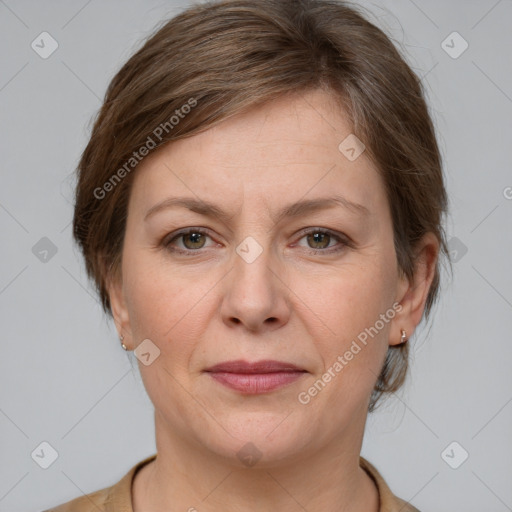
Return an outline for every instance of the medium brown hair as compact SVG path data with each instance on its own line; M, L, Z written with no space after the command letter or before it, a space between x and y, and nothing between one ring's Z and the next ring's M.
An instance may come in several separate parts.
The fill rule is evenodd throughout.
M87 145L79 162L74 221L74 236L84 254L88 275L95 281L104 310L111 314L106 280L119 272L130 190L135 168L145 150L198 133L232 116L286 94L322 88L332 93L351 121L354 134L365 144L367 153L382 174L392 215L395 247L399 269L407 278L414 276L414 246L426 232L433 232L439 240L442 253L447 254L442 221L447 205L439 150L420 81L385 34L345 2L332 0L227 0L194 5L163 24L123 66L110 83ZM370 411L383 393L397 390L405 380L409 348L406 343L390 347L370 401ZM425 306L425 318L429 315L439 291L439 261Z

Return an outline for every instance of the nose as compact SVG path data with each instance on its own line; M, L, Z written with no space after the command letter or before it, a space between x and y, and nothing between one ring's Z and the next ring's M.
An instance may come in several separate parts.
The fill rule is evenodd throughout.
M263 332L278 329L287 323L290 315L290 305L288 299L290 291L286 284L286 277L281 264L272 257L267 248L252 261L244 258L237 253L234 257L234 266L226 280L221 311L223 321L230 327L244 328L252 332Z

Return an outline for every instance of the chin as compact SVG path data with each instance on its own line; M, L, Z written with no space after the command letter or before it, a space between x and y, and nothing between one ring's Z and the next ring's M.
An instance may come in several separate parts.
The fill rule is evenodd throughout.
M298 419L296 413L289 414L293 421L287 421L287 414L283 410L275 413L268 412L234 413L227 415L225 413L220 424L210 425L208 438L204 439L204 430L200 428L200 442L209 450L227 460L229 464L233 464L238 467L247 467L268 468L292 462L299 458L308 445L312 443L314 436L308 430L307 424L312 424L309 419L306 424Z

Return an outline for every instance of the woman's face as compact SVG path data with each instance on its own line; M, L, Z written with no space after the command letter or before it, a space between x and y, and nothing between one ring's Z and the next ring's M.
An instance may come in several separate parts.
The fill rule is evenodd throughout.
M399 304L413 293L398 273L390 211L382 180L367 156L351 138L340 145L351 133L350 124L326 92L316 91L280 99L228 120L200 134L166 145L144 159L137 169L130 198L122 261L122 280L110 290L114 316L131 350L147 339L137 353L143 382L156 410L157 439L181 439L200 450L247 464L250 458L271 465L325 449L336 450L362 436L369 398L390 344L398 344L402 327L410 334L415 325L409 306Z

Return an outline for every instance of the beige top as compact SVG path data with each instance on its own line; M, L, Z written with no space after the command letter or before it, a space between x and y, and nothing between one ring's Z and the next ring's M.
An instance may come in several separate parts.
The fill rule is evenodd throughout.
M121 480L114 485L77 498L47 510L43 512L133 512L131 492L133 479L136 473L141 467L155 459L157 454L155 454L139 462L129 470ZM376 484L379 493L380 501L380 505L379 512L420 512L416 508L404 501L394 495L380 474L375 467L362 457L360 457L360 466L366 471Z

